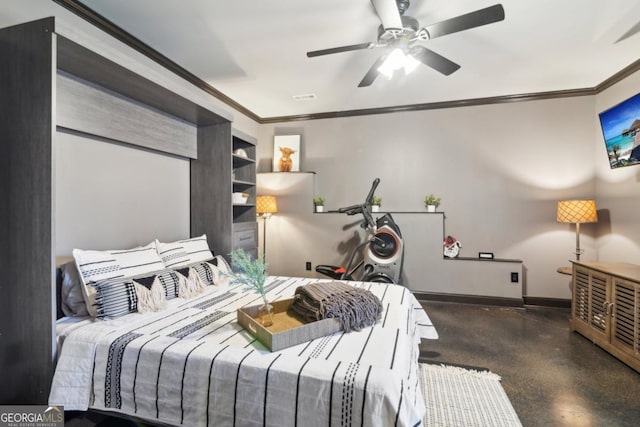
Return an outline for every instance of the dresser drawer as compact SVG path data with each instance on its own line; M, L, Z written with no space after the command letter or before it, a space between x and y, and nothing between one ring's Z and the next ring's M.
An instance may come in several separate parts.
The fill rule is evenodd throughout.
M245 249L256 248L258 245L258 232L257 223L242 223L240 224L234 224L233 229L233 248L236 249L240 248Z

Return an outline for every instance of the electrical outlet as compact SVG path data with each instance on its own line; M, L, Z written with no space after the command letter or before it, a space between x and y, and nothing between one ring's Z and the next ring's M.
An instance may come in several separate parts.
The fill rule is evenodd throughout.
M305 267L307 271L311 271L312 267L312 263L308 261L306 263L306 267Z
M519 273L517 272L511 272L511 283L518 283L519 281Z

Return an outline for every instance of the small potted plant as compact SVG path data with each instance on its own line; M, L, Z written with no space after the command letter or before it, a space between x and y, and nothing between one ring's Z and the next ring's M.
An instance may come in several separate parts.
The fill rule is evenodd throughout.
M373 196L371 200L371 211L374 212L379 212L382 200L380 197Z
M441 198L436 196L432 194L430 194L424 198L424 203L427 208L427 212L435 212L437 207L440 205Z
M315 211L318 212L323 212L324 210L325 198L321 197L315 197L313 200L314 205L315 207Z
M261 296L263 303L258 312L258 319L264 327L273 325L273 306L267 301L266 294L265 283L268 276L267 272L267 268L261 257L258 259L252 259L248 253L241 249L237 249L230 253L232 271L226 274L231 278L230 285L239 285L249 290L253 290Z

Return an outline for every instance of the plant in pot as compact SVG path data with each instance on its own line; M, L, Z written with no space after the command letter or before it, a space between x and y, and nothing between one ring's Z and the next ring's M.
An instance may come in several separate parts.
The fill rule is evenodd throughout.
M315 207L315 211L318 212L323 212L324 210L325 198L321 197L315 197L313 200L314 205Z
M258 312L258 319L263 326L269 326L273 325L273 307L268 301L266 297L265 284L266 278L268 277L267 268L261 257L254 259L242 249L237 249L230 253L232 271L226 274L231 278L230 285L239 285L251 290L255 291L262 297L263 303Z
M435 212L437 207L440 205L441 198L436 196L432 194L430 194L424 198L424 203L427 208L427 212Z
M371 211L374 212L379 212L382 201L383 200L379 197L373 196L371 200Z

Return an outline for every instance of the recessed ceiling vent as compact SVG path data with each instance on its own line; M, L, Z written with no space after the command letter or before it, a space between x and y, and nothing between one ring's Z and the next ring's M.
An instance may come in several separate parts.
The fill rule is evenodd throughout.
M294 95L293 98L294 100L299 101L303 101L316 100L317 98L317 96L315 94L311 93L312 94L308 94Z

